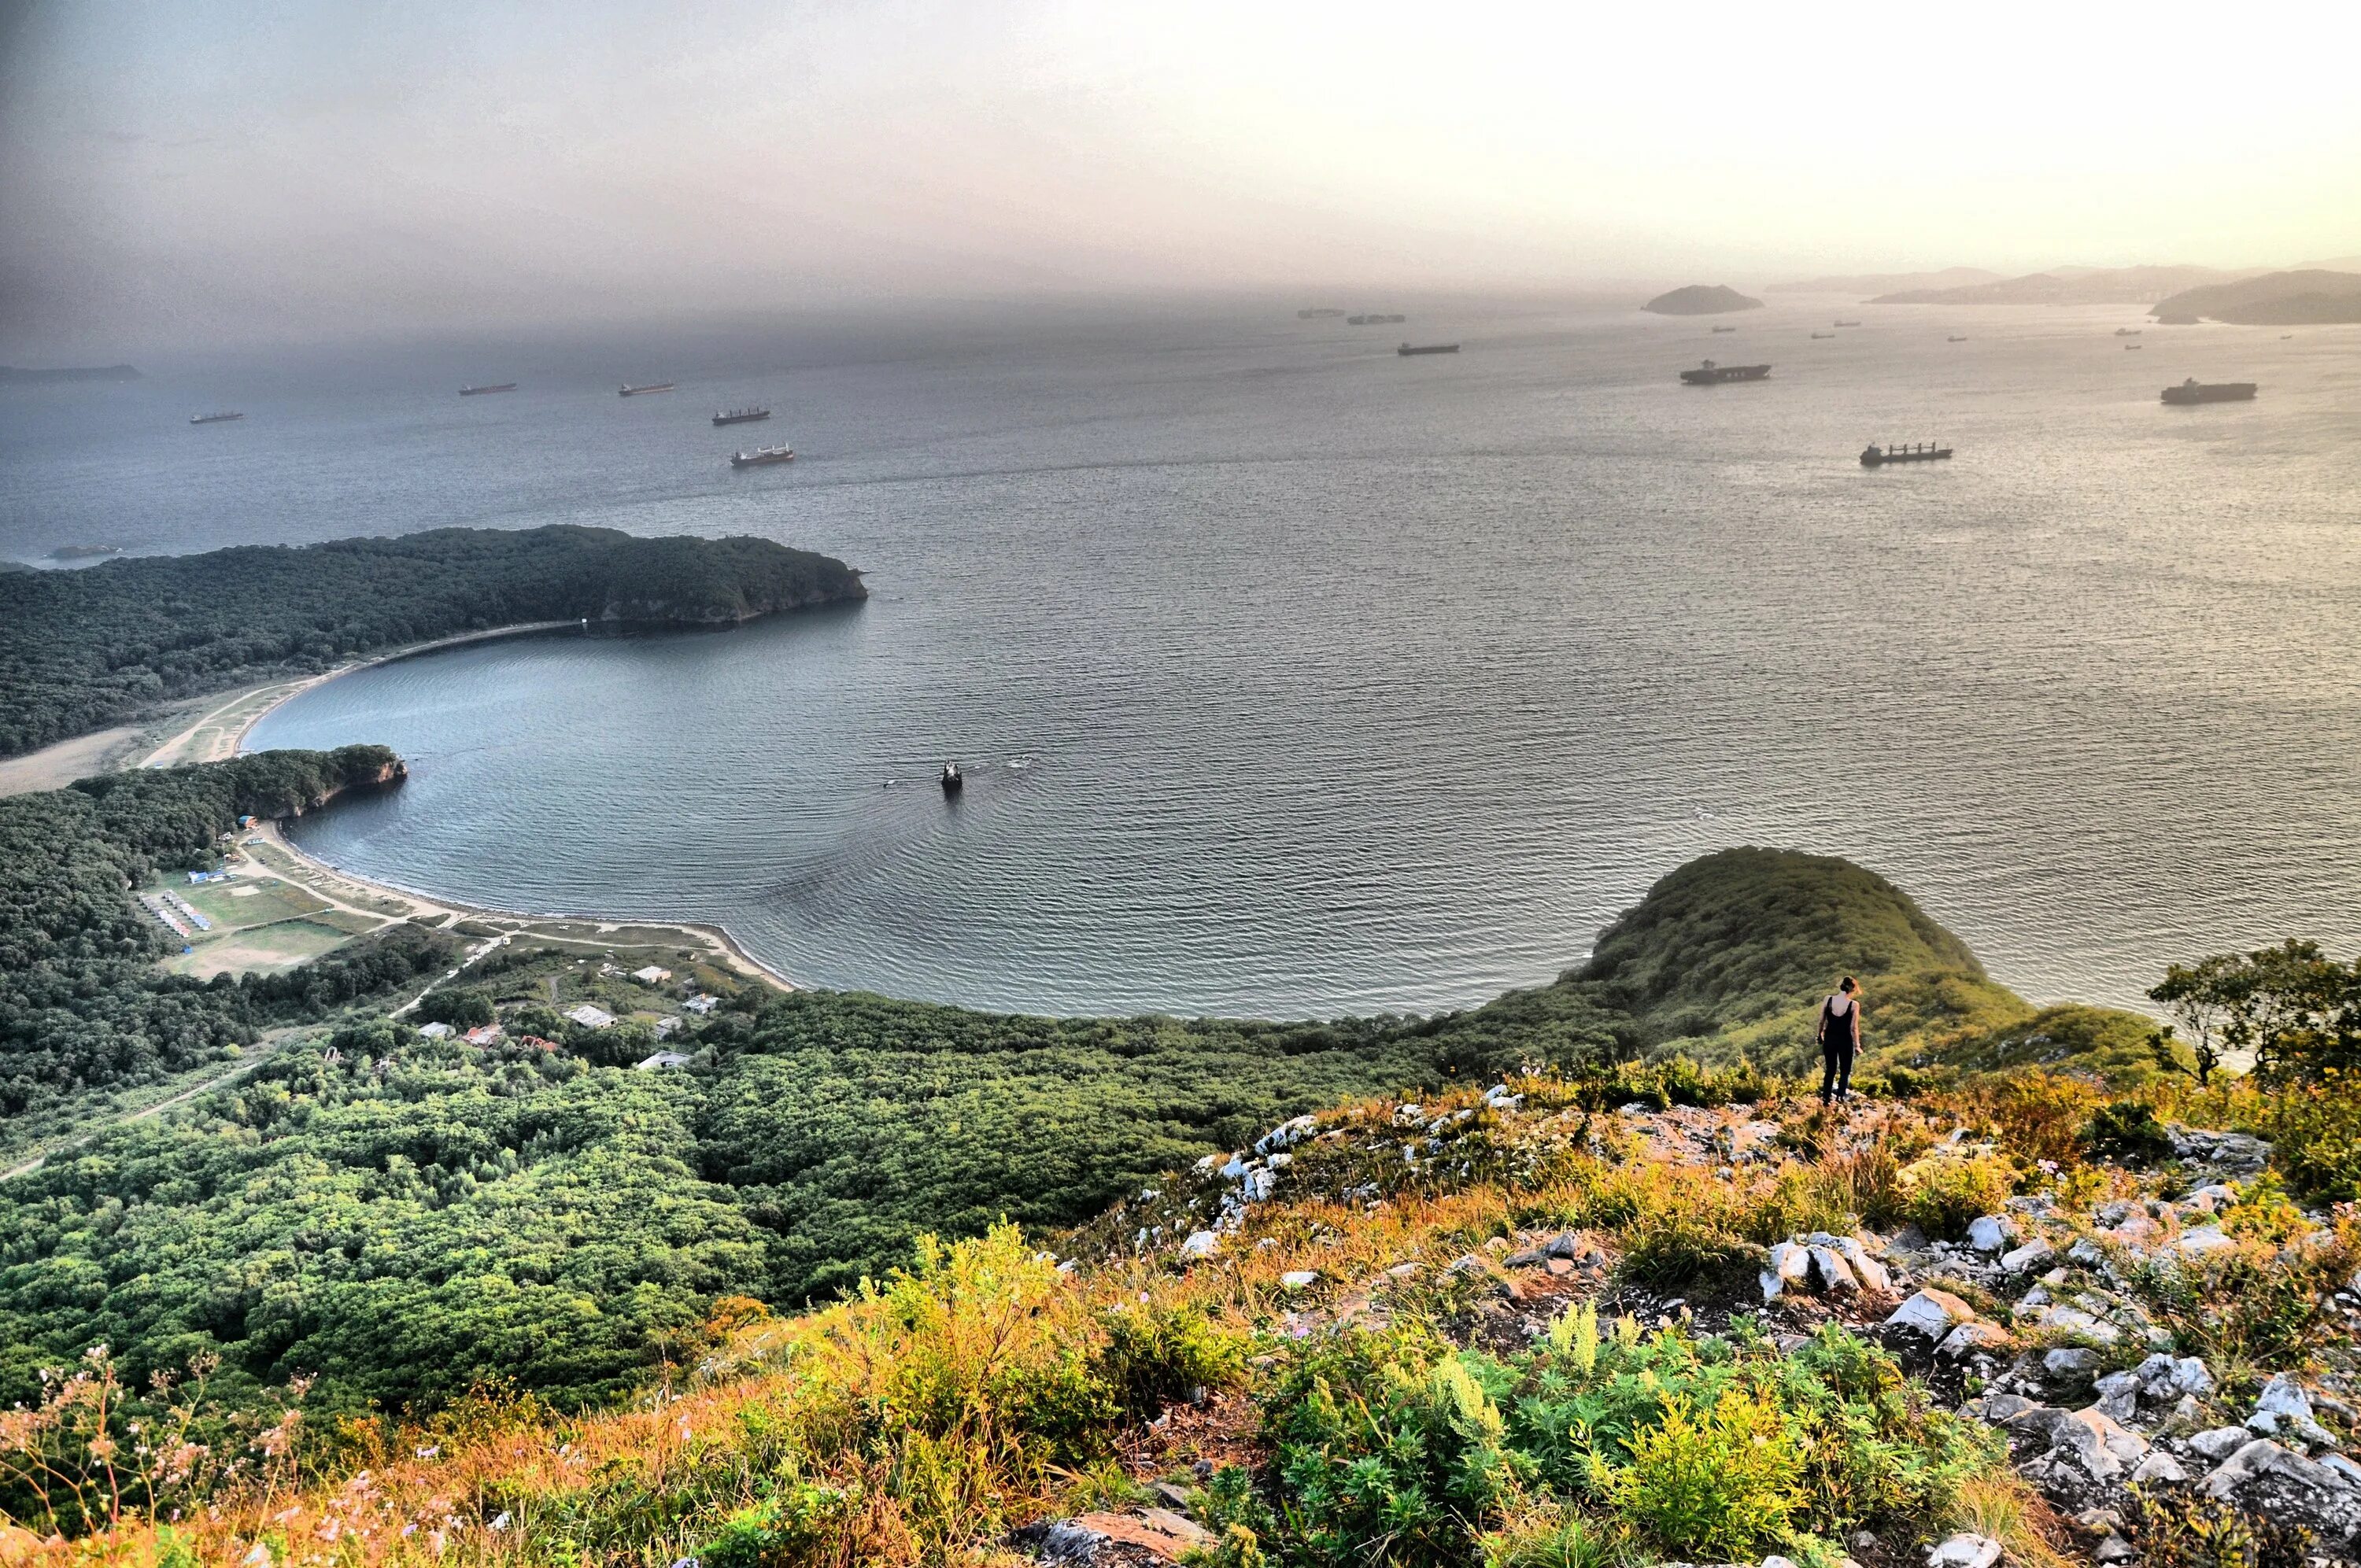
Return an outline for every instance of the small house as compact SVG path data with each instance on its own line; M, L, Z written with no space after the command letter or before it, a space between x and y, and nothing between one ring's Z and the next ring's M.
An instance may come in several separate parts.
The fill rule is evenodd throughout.
M483 1025L468 1030L463 1037L468 1044L480 1047L494 1044L504 1038L504 1030L496 1023Z
M685 1010L700 1014L708 1014L717 1004L718 999L709 993L699 992L686 999L682 1004Z
M602 1029L613 1025L617 1021L614 1015L593 1004L585 1003L566 1012L564 1016L587 1027Z
M690 1056L675 1052L657 1052L635 1064L636 1070L675 1070L688 1065L693 1059Z
M655 1035L660 1039L668 1037L681 1027L683 1022L677 1015L667 1015L657 1018L654 1025Z
M441 1022L432 1022L419 1026L418 1033L423 1037L432 1039L443 1039L454 1036L455 1030L449 1024Z
M654 985L669 981L672 977L672 970L652 964L631 972L631 978L644 984Z

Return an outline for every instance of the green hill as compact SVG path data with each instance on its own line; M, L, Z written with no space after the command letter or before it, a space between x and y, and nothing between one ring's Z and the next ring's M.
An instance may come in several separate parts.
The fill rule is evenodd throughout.
M1865 1067L1949 1067L1973 1071L2033 1063L2102 1070L2136 1080L2147 1075L2147 1019L2113 1010L2081 1007L2041 1011L1991 979L1969 947L1887 880L1840 858L1750 847L1711 853L1674 871L1602 933L1589 962L1548 988L1510 994L1455 1023L1460 1033L1508 1041L1551 1030L1558 1043L1657 1055L1684 1054L1713 1064L1746 1060L1789 1074L1813 1069L1818 1003L1848 973L1862 982L1866 1007Z

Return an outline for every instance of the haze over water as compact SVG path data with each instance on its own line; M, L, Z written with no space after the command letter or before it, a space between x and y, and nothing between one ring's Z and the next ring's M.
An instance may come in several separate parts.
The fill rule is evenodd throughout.
M304 846L353 870L454 897L533 910L713 919L798 981L997 1007L1306 1014L1464 1005L1577 962L1601 923L1690 856L1748 841L1842 853L1894 878L2028 996L2135 1003L2168 960L2293 934L2361 946L2361 640L2352 635L2361 552L2346 465L2361 431L2361 329L2147 329L2136 354L2109 334L2136 311L1884 311L1778 296L1731 335L1628 310L1432 306L1398 329L1194 308L854 345L566 345L526 366L390 360L285 379L10 390L0 443L0 550L27 558L82 541L173 551L471 523L759 534L841 556L870 574L868 605L714 634L520 641L403 662L334 681L267 719L255 746L390 742L412 762L407 788L302 823ZM2263 382L2255 404L2168 410L2156 389L2186 375ZM1870 474L1853 461L1865 440L1953 442L1952 463ZM1766 384L1690 389L1673 372L1705 356L1776 366ZM731 447L789 439L794 466L731 474ZM778 410L770 424L713 431L710 412L752 400ZM946 756L982 770L956 804L930 782ZM1398 359L1402 336L1464 341L1459 356ZM455 385L516 375L519 393L460 401ZM668 378L679 394L620 400L615 382ZM243 424L190 429L188 411L243 407ZM1815 343L1837 313L1869 323Z

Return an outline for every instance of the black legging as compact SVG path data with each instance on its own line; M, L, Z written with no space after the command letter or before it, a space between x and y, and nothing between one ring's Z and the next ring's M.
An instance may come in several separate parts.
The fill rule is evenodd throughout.
M1851 1029L1831 1026L1823 1036L1822 1045L1824 1073L1820 1094L1824 1102L1831 1102L1837 1095L1850 1095L1850 1080L1856 1054L1856 1049Z

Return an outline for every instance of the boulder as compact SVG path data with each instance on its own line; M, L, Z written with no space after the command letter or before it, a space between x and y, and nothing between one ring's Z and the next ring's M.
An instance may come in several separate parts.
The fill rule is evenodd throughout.
M2138 1378L2132 1372L2117 1372L2098 1378L2093 1382L2096 1408L2119 1423L2136 1420L2140 1385Z
M2218 1462L2253 1440L2253 1434L2242 1427L2221 1427L2199 1432L2189 1438L2187 1443L2189 1448L2209 1462Z
M1862 1288L1882 1294L1889 1292L1892 1288L1891 1277L1883 1264L1873 1256L1859 1238L1854 1236L1839 1236L1828 1244L1844 1260Z
M2208 1497L2281 1522L2300 1524L2334 1543L2350 1542L2361 1530L2361 1488L2342 1471L2295 1454L2270 1440L2258 1438L2238 1448L2206 1477L2200 1489Z
M1281 1274L1279 1282L1283 1288L1293 1291L1308 1288L1316 1283L1319 1277L1317 1272L1312 1270L1294 1270Z
M1759 1281L1765 1303L1778 1300L1791 1289L1807 1288L1811 1266L1808 1247L1800 1243L1789 1241L1777 1244L1769 1249L1767 1266L1761 1272Z
M2185 1231L2173 1241L2173 1249L2183 1255L2195 1256L2235 1246L2236 1243L2216 1226L2207 1225Z
M2055 1248L2047 1241L2037 1237L2004 1254L2000 1260L2002 1266L2013 1274L2029 1274L2047 1265L2056 1255Z
M1971 1247L1979 1253L1994 1254L2002 1252L2017 1238L2016 1226L2006 1216L1986 1215L1972 1221L1968 1229L1967 1239Z
M1993 1568L2002 1555L2003 1544L1993 1538L1967 1532L1960 1532L1949 1537L1931 1550L1927 1558L1928 1568Z
M1817 1293L1833 1296L1857 1293L1861 1288L1860 1282L1842 1255L1830 1245L1814 1244L1806 1247L1809 1283Z
M1957 1296L1938 1289L1921 1288L1902 1303L1885 1321L1888 1324L1908 1328L1924 1335L1931 1342L1940 1343L1960 1324L1976 1320L1977 1313Z
M2043 1357L2043 1369L2050 1377L2069 1381L2090 1377L2101 1364L2097 1352L2082 1347L2062 1347L2048 1351Z
M1191 1234L1181 1244L1179 1250L1182 1256L1191 1258L1210 1258L1219 1249L1220 1240L1217 1234L1211 1231L1198 1231Z
M1964 1360L1974 1354L1997 1354L2010 1348L2014 1342L2004 1330L1991 1322L1978 1320L1959 1324L1937 1347L1938 1357L1953 1361Z

